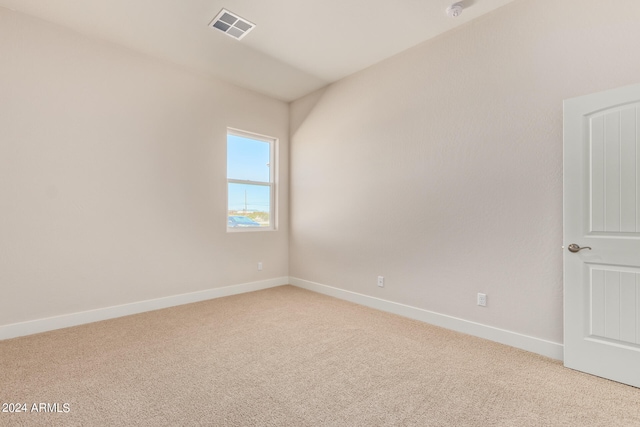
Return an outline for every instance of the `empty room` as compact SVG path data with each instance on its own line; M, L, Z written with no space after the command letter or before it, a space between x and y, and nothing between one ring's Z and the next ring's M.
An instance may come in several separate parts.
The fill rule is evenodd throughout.
M640 426L640 54L640 3L636 0L307 0L154 0L0 0L0 426Z

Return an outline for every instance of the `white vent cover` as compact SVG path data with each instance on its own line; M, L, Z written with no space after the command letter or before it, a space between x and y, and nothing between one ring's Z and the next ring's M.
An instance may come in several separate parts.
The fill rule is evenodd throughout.
M223 8L208 26L215 28L236 39L240 40L256 26L254 24L239 16Z

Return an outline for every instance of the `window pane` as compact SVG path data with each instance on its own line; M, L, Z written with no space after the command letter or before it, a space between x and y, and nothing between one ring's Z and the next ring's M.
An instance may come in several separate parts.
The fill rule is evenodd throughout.
M229 134L227 140L227 178L249 181L270 182L270 143Z
M270 216L271 192L270 186L230 183L228 185L228 227L234 228L263 227L270 227Z

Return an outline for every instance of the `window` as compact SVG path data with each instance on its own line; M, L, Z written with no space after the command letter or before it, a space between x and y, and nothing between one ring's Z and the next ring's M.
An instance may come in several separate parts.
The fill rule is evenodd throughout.
M227 231L244 231L271 230L275 229L275 174L274 155L276 139L236 130L229 129L227 133L227 154L228 208Z

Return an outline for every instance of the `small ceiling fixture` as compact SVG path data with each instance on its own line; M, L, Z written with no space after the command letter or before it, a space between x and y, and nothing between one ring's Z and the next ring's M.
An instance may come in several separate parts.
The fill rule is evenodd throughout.
M458 2L449 6L446 10L447 15L450 17L455 18L459 17L462 13L463 9L463 4L462 2Z
M256 26L247 20L223 8L216 17L210 22L209 27L215 28L236 39L240 40Z

